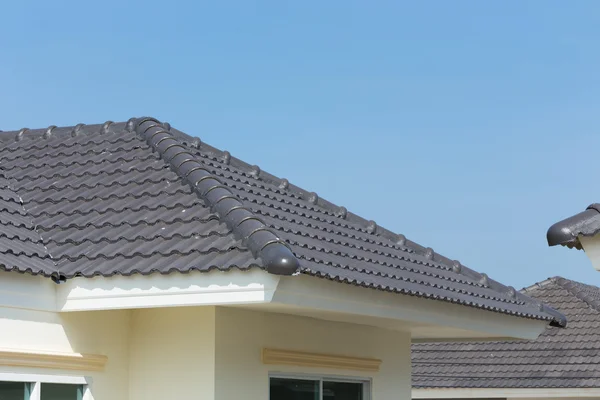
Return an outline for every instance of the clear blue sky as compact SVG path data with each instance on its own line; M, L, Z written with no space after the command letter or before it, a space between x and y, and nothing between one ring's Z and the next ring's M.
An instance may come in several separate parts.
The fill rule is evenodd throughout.
M138 4L104 0L92 2L9 1L0 6L0 130L125 120L133 116L152 115L266 170L347 208L507 284L522 287L555 275L600 285L600 273L594 271L582 252L546 246L545 235L548 226L600 199L598 156L600 151L600 3L593 1L466 1L376 2L332 1L212 2L145 1Z

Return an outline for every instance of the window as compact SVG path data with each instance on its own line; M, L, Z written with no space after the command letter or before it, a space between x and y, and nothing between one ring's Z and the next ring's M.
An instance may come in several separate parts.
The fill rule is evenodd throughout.
M359 380L332 378L270 376L270 395L269 400L369 400L369 382Z
M80 385L63 384L53 383L41 383L41 393L40 400L82 400L83 394L83 387Z
M0 400L83 400L84 385L57 383L24 382L0 381Z
M27 384L23 383L9 382L0 382L0 400L25 400L27 392Z

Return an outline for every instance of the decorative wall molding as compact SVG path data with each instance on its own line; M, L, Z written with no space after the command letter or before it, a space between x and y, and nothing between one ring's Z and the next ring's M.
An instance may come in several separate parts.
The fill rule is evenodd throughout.
M102 355L94 355L75 353L57 353L30 351L0 349L0 366L14 366L40 368L46 368L68 370L97 371L103 370L108 358Z
M328 354L306 352L278 349L262 348L262 360L263 364L278 365L289 365L305 367L325 368L336 369L378 372L382 361L378 359L353 357Z

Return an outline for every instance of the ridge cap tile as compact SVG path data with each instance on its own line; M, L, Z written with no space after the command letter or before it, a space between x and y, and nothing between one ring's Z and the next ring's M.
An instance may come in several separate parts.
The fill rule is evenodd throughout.
M553 325L565 326L564 316L521 293L438 253L330 202L313 192L305 190L222 151L153 118L146 117L100 124L20 130L0 133L0 141L4 146L4 155L0 154L0 170L20 182L18 189L22 191L49 246L82 245L68 251L74 255L90 251L102 258L117 254L122 262L133 259L132 251L149 237L177 237L182 231L191 239L191 232L203 232L207 224L165 215L162 207L194 199L189 212L199 212L202 207L212 213L215 223L225 223L233 236L247 247L246 253L209 260L194 260L190 255L169 270L185 271L215 267L219 269L261 267L272 273L289 275L305 273L385 291L399 292L512 315L549 321ZM160 264L160 256L149 249L135 258L151 257L151 265L120 266L86 263L80 267L63 258L55 262L66 277L140 273L165 272L167 267ZM104 220L103 212L112 208L123 211L124 222L132 205L153 213L152 224L123 225L129 239L124 249L101 247L115 241L103 240L103 235L115 235L114 216L105 224L95 224L93 219ZM403 275L403 264L428 279L417 279L415 290L404 290L403 283L392 277ZM83 228L86 235L99 234L93 249L84 248L85 240L73 240ZM311 246L307 237L322 236L323 246ZM454 281L467 284L463 295L456 293ZM366 270L362 271L350 267L356 260L364 262ZM173 179L161 179L161 172L170 169ZM310 250L309 258L298 246L296 255L292 250L297 245ZM440 294L434 288L447 288L451 292ZM381 265L389 276L377 275ZM84 213L87 205L98 213ZM425 281L431 281L431 287L423 287ZM68 184L75 177L78 184ZM169 229L162 234L156 229ZM98 151L106 145L106 153ZM153 173L152 179L143 178ZM138 149L132 157L132 148ZM109 201L116 206L106 206Z
M600 312L600 288L595 286L586 284L561 277L555 277L555 282L560 286L579 299L585 302L592 308ZM599 298L595 298L587 291L593 291Z
M300 263L283 239L278 236L259 218L245 206L239 198L216 177L211 174L184 146L164 125L154 118L146 117L134 121L130 120L127 125L128 129L134 130L141 137L159 154L161 159L172 167L175 171L209 207L219 215L220 220L229 226L235 236L246 244L256 258L260 258L266 270L270 273L281 275L292 275L299 269Z
M360 216L348 211L343 207L338 206L333 203L322 198L315 193L292 184L286 178L279 178L261 169L256 165L249 164L242 160L232 156L228 151L223 151L204 142L197 138L175 128L171 128L173 135L180 138L183 143L193 147L197 154L202 154L202 152L222 161L227 165L238 169L250 178L272 185L276 188L288 191L300 196L302 200L312 205L321 207L348 222L357 224L361 227L361 231L388 241L390 247L396 249L396 246L405 247L429 261L433 261L443 265L449 270L466 277L485 288L489 288L510 298L514 295L517 299L531 304L542 312L547 313L552 316L553 324L560 326L566 326L566 320L563 315L552 308L541 304L523 293L515 291L514 289L488 277L485 273L481 273L462 265L460 269L455 270L454 266L456 262L440 254L429 248L407 239L404 235L396 233Z

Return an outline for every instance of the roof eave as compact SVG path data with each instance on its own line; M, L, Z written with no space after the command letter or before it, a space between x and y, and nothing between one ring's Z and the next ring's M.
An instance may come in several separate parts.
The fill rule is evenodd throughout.
M560 245L581 250L583 250L579 239L579 235L592 236L600 232L598 231L584 232L580 229L581 225L594 218L598 217L600 211L597 205L591 205L586 210L575 215L560 221L552 225L547 232L547 241L549 246L553 246Z

